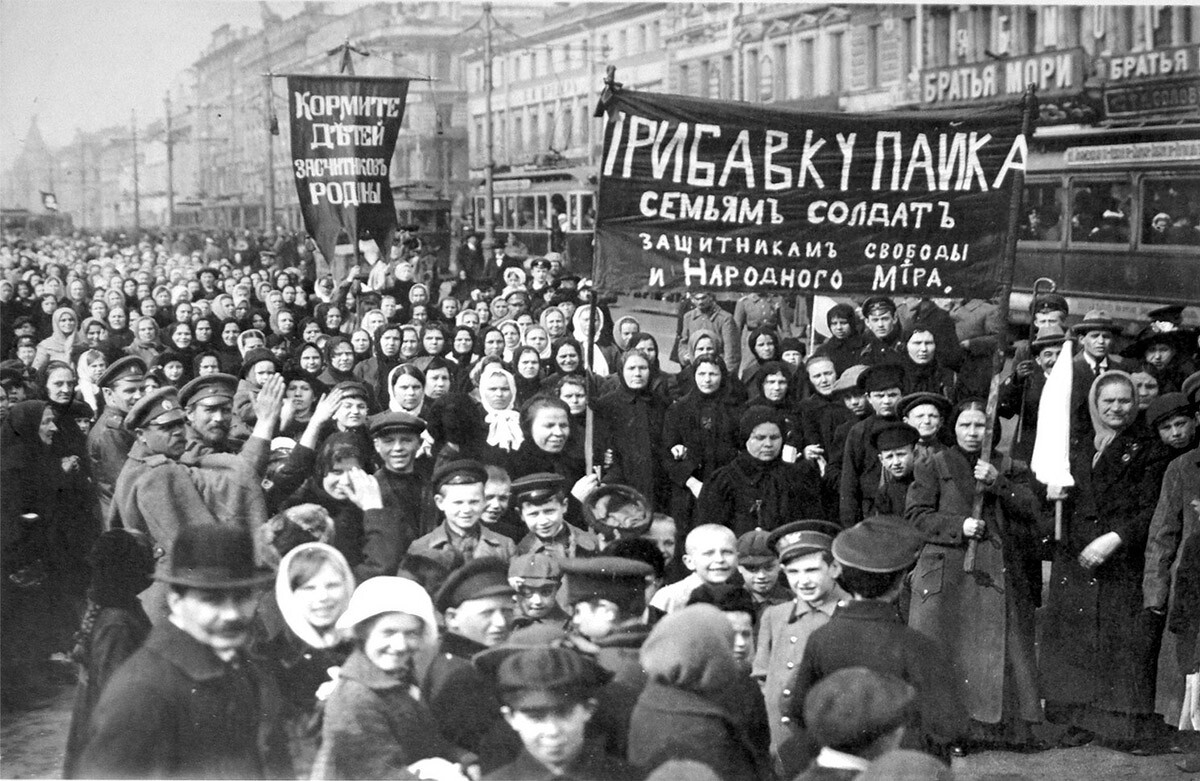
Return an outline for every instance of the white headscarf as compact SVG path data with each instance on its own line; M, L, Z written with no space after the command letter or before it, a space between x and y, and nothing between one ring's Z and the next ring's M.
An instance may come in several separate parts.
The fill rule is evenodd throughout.
M300 553L307 551L320 551L337 572L345 587L344 595L338 611L339 618L348 608L355 583L352 571L345 558L338 550L327 544L319 542L299 544L287 553L280 562L275 581L275 595L280 612L291 631L306 644L314 648L329 648L344 640L348 635L333 626L321 633L305 619L295 598L290 575L291 564Z
M603 310L595 308L597 322L594 331L588 327L589 323L588 316L592 307L586 304L581 304L576 310L572 318L573 326L573 335L583 348L585 354L581 356L581 362L586 364L589 348L592 355L592 364L589 368L594 373L600 376L607 376L611 374L611 368L605 355L598 345L593 344L590 349L588 345L589 341L593 342L605 330L605 319Z
M1115 439L1117 435L1131 424L1137 415L1137 392L1131 377L1123 371L1111 370L1104 372L1095 379L1088 393L1088 407L1094 431L1094 440L1095 454L1093 458L1093 466L1097 463L1100 457L1109 444ZM1109 384L1115 380L1125 384L1131 392L1134 401L1124 425L1119 429L1111 427L1101 419L1098 407L1098 398L1099 388L1104 384Z
M524 436L520 426L520 415L514 408L516 400L516 385L514 377L497 362L485 366L479 376L480 401L485 413L485 419L489 427L487 444L508 451L516 451L522 444ZM482 391L483 383L493 375L503 376L508 383L511 391L510 401L505 409L495 409L489 406L485 396Z

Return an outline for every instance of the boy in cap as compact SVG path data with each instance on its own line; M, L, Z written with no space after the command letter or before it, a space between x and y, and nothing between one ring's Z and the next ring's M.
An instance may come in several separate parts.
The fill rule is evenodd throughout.
M737 541L738 571L744 584L743 588L750 596L754 607L753 616L756 622L764 610L773 605L791 601L792 593L780 580L781 566L776 552L769 542L770 535L766 530L754 529L741 535Z
M871 437L876 429L885 423L897 420L897 406L903 392L904 372L900 366L888 363L867 368L859 377L859 385L865 392L874 413L850 427L846 436L843 457L841 463L840 505L839 518L843 527L849 527L863 518L863 500L873 494L880 480L880 466L877 450L871 442Z
M831 555L832 542L839 529L835 524L817 520L790 522L769 534L768 543L777 553L789 586L795 596L792 601L767 608L760 617L756 653L751 674L762 683L771 736L771 752L777 768L799 765L800 761L784 762L779 758L782 748L796 741L799 731L791 713L794 700L791 681L797 666L801 662L808 639L813 631L827 622L839 604L850 597L837 583L840 567Z
M561 629L571 618L556 600L562 583L562 570L555 558L543 551L517 555L509 562L508 581L516 593L516 604L519 614L513 620L514 630L511 638L514 643L521 644L536 637L547 629Z
M417 452L421 446L426 424L422 419L403 411L388 411L369 418L368 429L381 467L374 475L379 485L382 505L392 511L383 519L388 522L384 525L375 525L373 517L364 517L363 569L365 577L394 574L400 560L411 544L422 532L422 512L426 504L426 480L415 468Z
M621 760L602 752L601 746L586 733L599 705L597 697L612 675L583 654L568 648L537 647L533 648L502 647L477 655L473 661L495 684L503 704L501 711L506 722L520 737L523 749L512 762L487 774L484 778L502 781L547 781L551 779L568 778L584 781L617 781L632 777L631 769Z
M108 515L116 482L135 441L133 433L123 425L126 414L143 395L142 383L147 367L141 357L127 356L112 363L96 382L104 397L104 408L100 417L87 436L87 450L100 502L102 517Z
M534 473L522 477L513 482L511 488L514 505L529 531L517 546L517 554L543 552L560 559L592 555L599 551L599 542L595 535L567 524L565 520L568 505L562 476L552 473Z
M913 529L896 516L875 516L837 534L830 549L841 570L839 580L853 598L836 611L827 624L813 631L790 687L795 695L791 716L798 719L804 716L799 705L818 682L835 672L848 667L862 667L896 676L916 688L917 715L904 745L946 757L949 745L962 735L968 719L955 680L946 673L952 669L943 649L936 641L905 625L894 603L902 589L905 575L916 561L923 541Z
M871 366L887 363L899 363L904 352L900 322L897 313L897 305L891 298L880 295L868 297L864 302L861 309L866 330L865 343L860 352L859 362Z
M484 508L481 521L485 528L510 539L515 544L520 542L529 531L520 519L516 510L512 508L512 480L509 474L503 467L492 464L486 464L487 478L484 489Z
M806 697L804 707L805 722L820 752L809 766L795 781L849 781L856 778L877 758L898 747L911 716L916 693L912 686L894 676L860 667L838 670L816 685Z
M662 616L685 607L693 591L704 584L723 584L738 576L737 567L738 563L737 540L732 530L725 526L714 524L704 524L695 528L686 536L683 562L692 573L683 579L658 590L651 601L652 623Z
M434 474L432 488L435 493L434 504L444 520L436 529L413 542L407 553L428 555L432 551L449 551L461 561L490 557L508 561L515 553L515 546L511 540L483 527L481 521L484 503L484 488L488 475L483 465L474 460L460 460L445 464Z
M507 563L496 558L487 557L471 560L451 573L434 597L434 606L443 616L446 632L442 635L438 652L420 685L442 733L449 741L477 754L486 772L511 760L517 749L515 737L500 718L499 703L492 685L469 662L474 655L505 642L511 632L514 612L513 589L507 580Z
M881 468L879 485L873 494L863 499L863 514L867 516L882 514L903 515L908 488L913 481L916 446L920 439L920 433L913 427L901 421L892 421L877 427L871 437L871 444L877 452Z

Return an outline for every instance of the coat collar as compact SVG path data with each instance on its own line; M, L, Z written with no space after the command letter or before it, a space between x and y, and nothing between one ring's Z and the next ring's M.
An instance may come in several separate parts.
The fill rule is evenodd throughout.
M221 661L211 649L167 620L155 627L146 641L147 650L164 659L187 677L195 681L211 681L225 676L229 671L229 665Z
M878 600L859 600L851 599L840 604L833 618L843 618L843 619L902 623L897 608L894 604Z
M794 606L788 622L792 623L804 615L819 612L823 613L827 616L832 616L838 608L849 603L852 599L848 593L844 591L840 585L835 584L832 593L833 599L829 600L819 608L814 608L799 598L794 599Z
M375 691L383 691L407 686L404 681L388 674L381 670L368 659L361 649L356 649L347 659L341 668L339 677L353 680Z
M440 648L441 652L450 655L469 659L477 653L487 650L486 645L449 631L442 635Z

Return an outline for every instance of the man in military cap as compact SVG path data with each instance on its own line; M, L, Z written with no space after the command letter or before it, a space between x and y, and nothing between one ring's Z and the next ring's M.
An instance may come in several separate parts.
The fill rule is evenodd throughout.
M756 652L751 674L762 683L771 735L771 752L777 770L799 764L799 760L780 759L780 753L784 747L803 749L804 742L796 743L801 732L791 713L793 701L791 678L802 659L808 638L816 628L825 624L838 605L850 597L837 583L840 567L833 558L830 549L839 527L826 521L810 520L790 523L771 531L767 542L777 553L789 586L794 596L791 601L766 608L760 617Z
M383 524L376 524L373 517L364 517L364 560L360 567L363 577L394 574L401 558L410 546L422 534L422 514L426 504L426 480L415 469L416 454L422 443L421 435L427 426L422 419L403 411L388 411L369 418L368 429L381 466L373 475L379 484L383 508L390 511L377 519Z
M795 781L852 781L878 757L897 748L913 713L916 691L911 685L894 676L860 667L851 667L835 672L817 684L808 694L804 703L805 723L820 751L809 767Z
M527 286L530 296L541 301L544 295L553 286L550 278L551 266L550 261L543 257L535 257L529 261L530 278Z
M503 703L502 713L509 726L519 735L523 748L514 761L486 775L485 779L508 781L548 781L567 777L584 781L622 781L637 774L622 760L600 751L588 738L589 727L600 706L598 698L612 676L594 661L574 649L542 647L532 648L500 647L476 656L474 662L496 685Z
M453 743L478 755L485 772L509 761L516 755L519 743L500 717L498 699L493 686L469 661L474 655L505 642L511 633L515 609L514 591L507 578L507 564L495 557L472 559L451 573L434 597L434 605L443 617L446 630L441 639L439 650L420 686L443 735Z
M97 381L105 401L102 415L88 434L87 448L103 517L108 515L116 482L135 440L134 432L124 427L124 420L131 407L143 396L143 381L147 366L140 357L127 356L112 363Z
M517 554L537 552L546 553L560 559L592 555L599 551L599 540L593 533L576 528L566 522L567 501L563 478L555 473L533 473L514 480L511 487L513 504L529 532L517 545Z
M514 556L517 548L511 540L483 527L481 520L484 502L484 487L488 476L486 468L476 460L461 460L446 463L434 474L431 487L434 492L434 503L442 518L440 525L432 531L414 541L408 550L409 554L427 555L429 551L446 551L454 554L457 560L464 561L481 558L498 558L506 562Z
M869 366L885 363L899 363L904 353L904 346L902 342L902 331L895 302L887 296L878 295L869 297L864 301L861 310L866 328L865 344L860 353L859 362Z
M801 703L817 683L838 670L851 667L863 667L900 678L915 688L918 717L912 724L904 745L948 757L950 745L965 733L967 717L956 679L947 672L953 669L942 645L905 624L895 606L907 573L917 560L924 539L899 516L873 516L836 535L830 551L841 568L839 580L853 598L839 607L827 623L811 633L803 658L789 687L793 691L792 719L804 719Z
M260 589L275 580L270 570L256 568L251 537L244 529L206 524L185 528L171 546L171 565L159 571L157 580L168 589L169 618L154 627L144 645L123 663L109 681L93 713L86 744L79 762L79 778L294 778L281 716L282 702L274 680L245 653Z
M514 631L510 640L516 644L537 644L544 630L550 629L552 634L560 633L570 619L569 615L556 600L562 584L562 570L556 558L544 552L534 552L515 556L509 563L508 579L516 594L516 603L519 613L514 619Z
M912 426L900 421L891 421L876 428L871 437L871 444L877 452L881 467L881 479L874 493L864 498L862 514L867 517L877 514L888 514L903 515L908 488L913 482L916 446L921 434Z
M858 385L865 392L873 414L852 425L846 435L845 446L841 463L841 481L839 495L839 516L842 526L850 526L862 518L862 504L865 498L873 495L881 477L877 450L870 439L874 431L885 423L897 420L897 406L903 392L904 372L899 365L890 362L868 367L859 377Z
M178 394L187 414L188 447L181 461L189 465L204 466L201 459L214 455L234 455L260 479L264 475L270 452L270 442L276 432L286 387L282 375L276 373L266 380L254 399L255 424L249 438L241 445L230 436L234 418L232 401L239 381L231 375L217 373L199 377L185 384Z
M1013 458L1028 462L1032 455L1036 434L1041 396L1050 372L1062 351L1066 338L1064 330L1056 324L1040 327L1034 340L1028 344L1029 359L1014 362L1014 371L1000 383L999 414L1005 418L1020 414L1021 420L1019 430L1013 441L1011 452Z

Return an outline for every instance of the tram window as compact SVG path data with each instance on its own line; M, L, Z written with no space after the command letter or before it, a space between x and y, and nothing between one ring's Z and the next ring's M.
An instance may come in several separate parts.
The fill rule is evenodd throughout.
M1071 193L1072 214L1070 240L1075 244L1084 243L1126 244L1130 241L1131 211L1131 191L1129 183L1124 179L1116 181L1077 181L1072 184Z
M526 196L522 196L515 199L515 207L513 211L513 221L514 227L521 228L532 228L536 227L536 206L534 197Z
M1143 216L1142 241L1143 245L1168 246L1200 246L1200 178L1152 179L1143 179Z
M1020 240L1029 241L1057 242L1061 239L1063 188L1060 183L1029 183L1025 187L1019 236Z
M595 215L594 195L590 193L586 193L581 196L580 201L581 227L585 230L592 230L595 226Z

